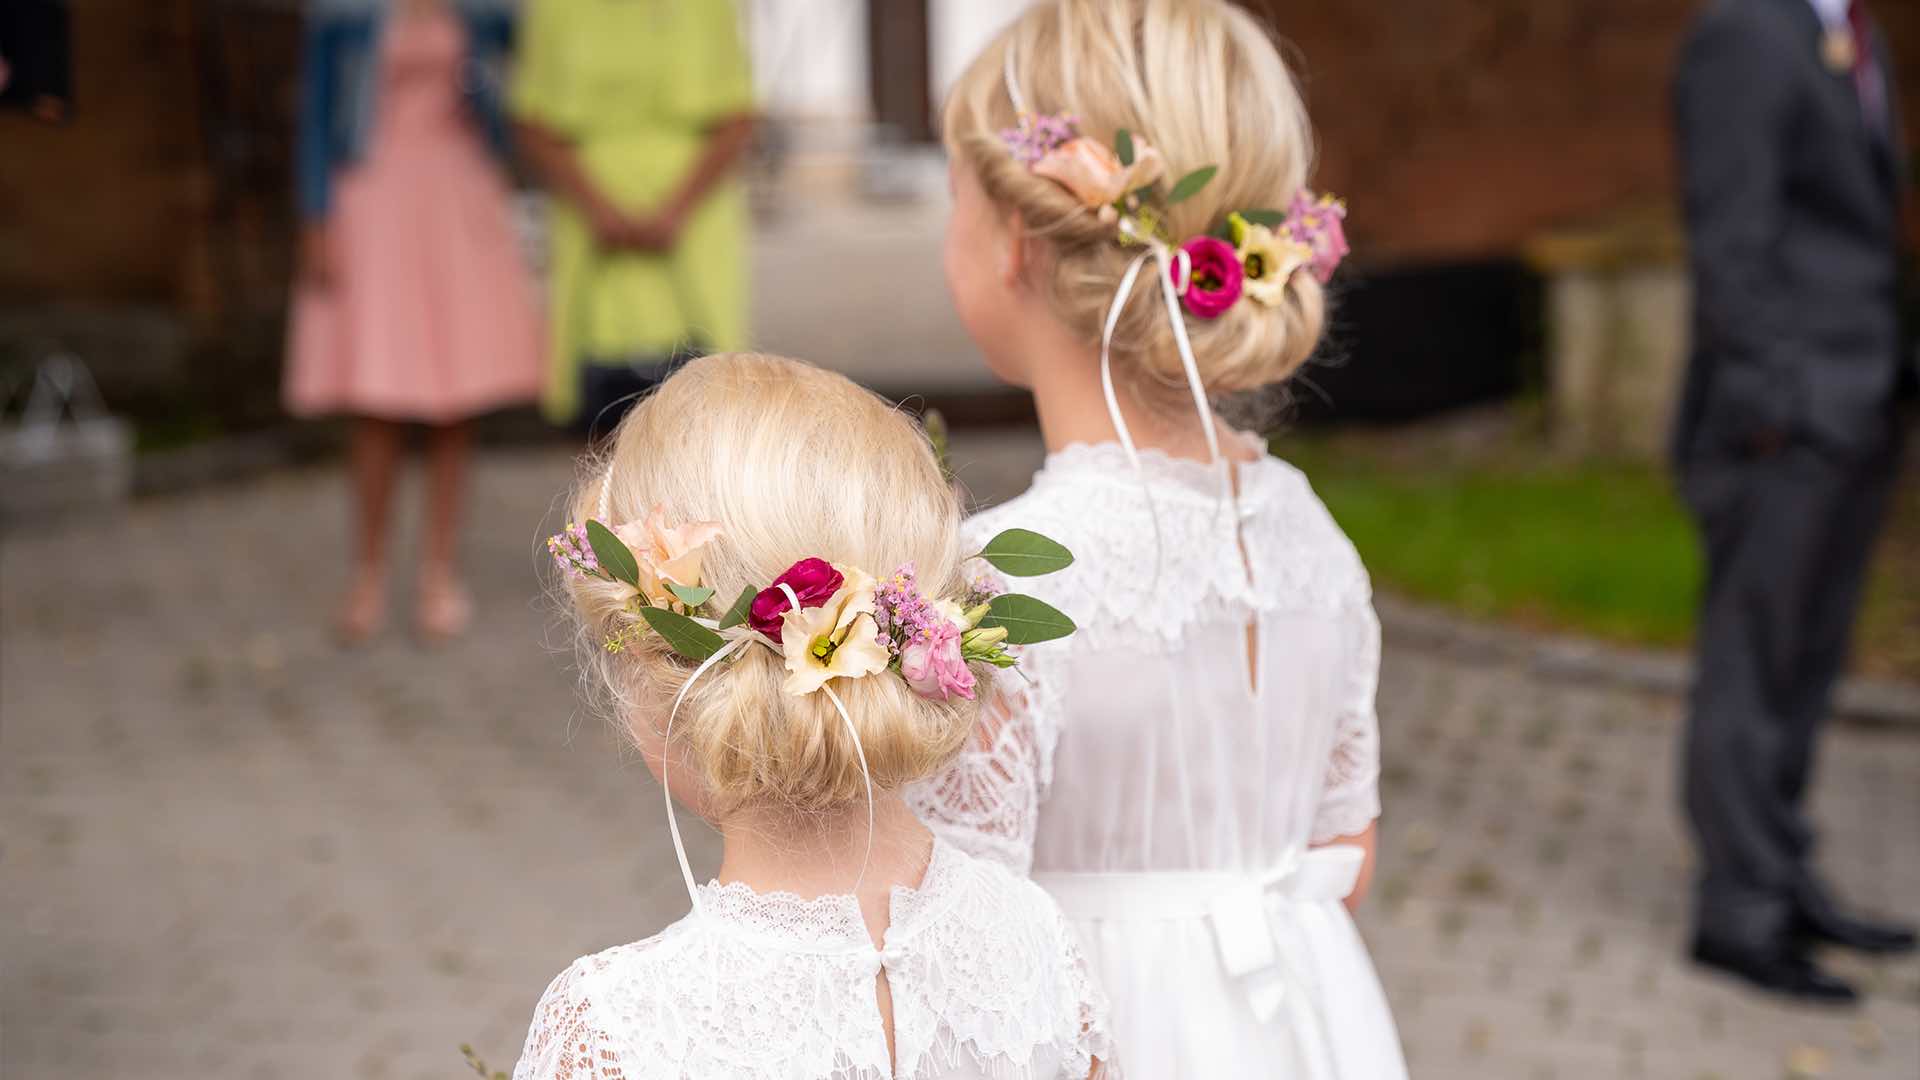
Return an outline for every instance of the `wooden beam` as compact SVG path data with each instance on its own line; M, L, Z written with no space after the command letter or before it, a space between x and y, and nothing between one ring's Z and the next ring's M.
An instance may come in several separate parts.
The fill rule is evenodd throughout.
M929 143L934 140L930 80L930 24L927 0L868 0L868 27L870 84L875 120L903 140L912 143Z

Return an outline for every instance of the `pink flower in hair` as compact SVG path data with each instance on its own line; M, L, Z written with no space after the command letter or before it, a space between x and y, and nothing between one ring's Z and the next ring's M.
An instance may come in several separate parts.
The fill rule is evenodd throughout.
M1237 250L1226 241L1210 234L1192 237L1181 246L1190 259L1190 271L1186 288L1181 297L1183 305L1194 317L1208 320L1216 318L1238 301L1243 291L1244 272Z
M961 626L944 618L929 626L910 640L899 652L900 672L912 689L921 696L935 700L947 700L955 696L970 700L974 697L975 677L965 662L961 641Z
M1100 210L1116 202L1130 192L1151 185L1165 174L1165 161L1161 154L1138 135L1133 135L1134 159L1132 165L1122 165L1115 151L1102 143L1084 136L1075 138L1049 151L1030 167L1034 173L1052 180L1064 187L1089 209Z
M1323 285L1330 280L1335 270L1350 250L1344 235L1345 204L1331 195L1315 195L1303 188L1295 197L1287 213L1284 229L1288 237L1311 248L1314 254L1308 268Z
M628 522L612 528L615 536L626 545L638 564L640 591L650 605L667 607L678 601L667 586L696 587L701 584L703 549L722 534L717 522L693 522L677 526L668 526L664 507L655 505L644 520Z

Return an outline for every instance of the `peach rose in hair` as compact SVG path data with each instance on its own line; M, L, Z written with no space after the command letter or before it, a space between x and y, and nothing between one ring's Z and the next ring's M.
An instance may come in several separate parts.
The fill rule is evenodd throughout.
M641 593L651 605L666 606L678 602L666 585L672 584L691 589L700 585L704 546L721 536L718 522L694 522L672 528L666 524L664 507L656 505L642 522L629 522L612 529L616 536L629 548L638 564Z
M1030 167L1034 173L1059 183L1090 209L1098 210L1109 206L1132 191L1152 184L1165 174L1165 160L1159 152L1138 135L1133 135L1134 157L1132 165L1122 165L1116 153L1106 145L1085 136L1077 137L1048 152Z

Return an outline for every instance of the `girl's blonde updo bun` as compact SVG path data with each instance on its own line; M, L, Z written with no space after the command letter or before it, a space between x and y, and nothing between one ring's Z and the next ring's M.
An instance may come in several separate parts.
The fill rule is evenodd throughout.
M999 133L1018 122L1003 77L1008 53L1029 109L1073 115L1082 134L1109 145L1121 127L1141 136L1165 156L1171 180L1202 165L1218 165L1218 173L1197 194L1172 208L1165 225L1176 242L1219 226L1231 210L1287 207L1308 179L1313 150L1310 125L1299 90L1270 37L1253 16L1224 0L1048 0L1034 5L999 35L960 76L945 107L944 135L949 151L975 175L994 203L1019 213L1027 231L1046 242L1052 304L1061 321L1089 340L1097 340L1125 266L1141 249L1119 244L1115 225L1102 222L1059 185L1033 173L1011 156ZM1211 393L1235 393L1281 381L1309 357L1323 330L1325 299L1320 283L1303 270L1293 274L1282 301L1269 306L1244 298L1214 320L1188 318L1187 328L1203 381ZM1183 374L1162 298L1152 282L1143 279L1128 300L1114 335L1114 360L1153 383L1182 386Z
M884 577L904 564L914 564L922 590L934 597L958 595L963 584L958 502L920 428L888 404L839 375L793 360L768 355L726 354L695 360L668 379L624 419L603 459L589 463L571 502L571 520L617 524L641 519L658 504L671 524L717 521L722 536L704 548L703 579L724 605L749 585L763 588L796 561L815 556ZM700 677L674 719L670 762L691 768L709 813L765 803L818 812L866 797L855 743L824 692L799 697L783 693L783 657L769 648L750 646ZM976 717L975 701L933 701L915 694L896 673L885 673L833 682L857 729L876 788L890 789L930 775L960 749ZM610 631L632 624L624 587L592 578L574 578L566 586L578 623L580 653L593 689L602 691L637 743L665 727L669 707L693 669L649 632L615 655L600 648ZM991 668L974 664L977 698L991 692Z

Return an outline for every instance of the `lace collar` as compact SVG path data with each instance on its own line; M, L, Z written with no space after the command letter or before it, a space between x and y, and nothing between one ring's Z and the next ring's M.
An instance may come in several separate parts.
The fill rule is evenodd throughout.
M1060 483L1096 482L1126 485L1137 488L1139 483L1121 445L1113 440L1092 443L1074 442L1048 454L1034 481L1034 488ZM1166 492L1212 502L1222 495L1219 467L1203 460L1174 456L1153 447L1137 450L1142 474L1157 493ZM1232 447L1258 454L1254 460L1239 464L1243 500L1248 486L1245 481L1247 470L1267 458L1265 443L1256 435L1234 429L1223 429L1223 448ZM1235 466L1230 456L1224 460L1228 467Z
M698 921L759 942L796 951L828 953L875 951L856 897L850 893L804 898L783 889L762 893L743 883L710 881L699 888L702 914ZM938 915L951 891L955 854L946 842L936 838L921 882L916 886L895 885L890 892L887 944L892 947Z

